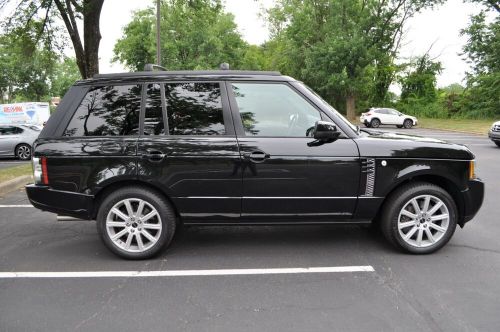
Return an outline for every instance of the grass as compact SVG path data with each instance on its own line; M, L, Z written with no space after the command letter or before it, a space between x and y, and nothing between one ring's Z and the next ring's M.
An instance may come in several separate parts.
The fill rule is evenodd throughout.
M487 119L489 120L480 120L458 119L441 119L419 118L418 127L422 128L437 129L450 130L469 133L482 134L487 134L492 125L495 120Z
M11 167L10 168L0 169L0 183L3 182L13 179L20 176L27 175L31 175L32 171L32 167L29 163L28 165L24 165Z

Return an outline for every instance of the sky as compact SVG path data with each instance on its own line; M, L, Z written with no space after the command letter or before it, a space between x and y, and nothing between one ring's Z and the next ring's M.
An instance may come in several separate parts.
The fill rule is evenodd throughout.
M453 83L463 83L464 76L469 67L459 54L466 41L466 37L460 36L460 30L467 26L470 16L479 12L481 7L479 4L465 3L461 0L450 0L435 9L421 12L407 22L404 40L400 53L400 62L412 56L422 55L432 46L430 54L442 63L444 70L438 77L438 86L443 87ZM100 73L122 72L127 70L120 64L111 62L113 55L113 48L116 42L122 35L122 29L131 19L134 11L146 8L154 4L154 0L105 0L100 21L102 38L100 48ZM263 8L270 8L275 0L225 0L226 10L234 14L236 23L240 32L245 40L252 44L260 44L269 38L268 30L260 14ZM69 50L67 55L73 55L73 51Z

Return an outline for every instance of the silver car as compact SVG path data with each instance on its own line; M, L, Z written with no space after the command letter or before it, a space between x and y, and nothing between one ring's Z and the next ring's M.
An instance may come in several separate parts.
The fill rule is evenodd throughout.
M30 160L31 158L32 145L38 136L41 130L38 126L30 125L10 124L12 125L0 125L0 156L7 157L17 157L22 160Z
M491 128L488 135L491 140L499 147L500 147L500 121L498 121L494 123Z

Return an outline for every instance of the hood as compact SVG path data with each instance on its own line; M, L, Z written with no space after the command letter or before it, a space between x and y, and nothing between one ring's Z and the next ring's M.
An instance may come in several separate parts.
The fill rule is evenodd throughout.
M382 157L405 158L436 159L456 159L467 160L474 159L473 153L464 145L452 143L433 138L413 135L390 133L368 130L363 130L363 133L357 141L361 156L366 157Z

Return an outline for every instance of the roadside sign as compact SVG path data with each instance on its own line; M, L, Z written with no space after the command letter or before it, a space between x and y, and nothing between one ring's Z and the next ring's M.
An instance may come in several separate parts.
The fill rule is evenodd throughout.
M39 102L32 102L30 103L0 104L0 124L24 123L41 125L48 120L50 114L49 103Z

